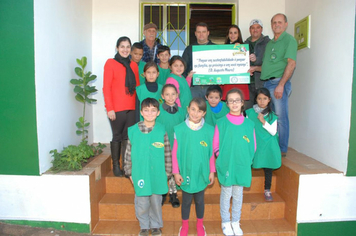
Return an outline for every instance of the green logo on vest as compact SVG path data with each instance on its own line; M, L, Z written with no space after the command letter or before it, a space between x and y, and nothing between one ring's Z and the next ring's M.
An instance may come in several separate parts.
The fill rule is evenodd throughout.
M205 141L201 141L200 144L205 147L209 146L208 145Z
M163 148L164 146L164 144L160 142L154 142L152 145L157 148Z
M229 172L227 170L225 177L226 178L230 177L229 176Z
M244 139L249 143L250 141L246 135L244 135L243 138Z
M139 188L143 188L144 186L144 180L142 179L138 181L138 186Z
M186 184L189 185L190 181L190 177L188 175L186 178Z

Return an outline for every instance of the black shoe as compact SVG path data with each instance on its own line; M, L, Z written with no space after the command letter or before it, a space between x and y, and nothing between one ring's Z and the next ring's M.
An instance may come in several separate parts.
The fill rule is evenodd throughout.
M162 204L161 202L162 206L163 206L166 200L167 196L167 194L163 194L162 197Z
M115 176L123 176L123 172L120 167L120 157L121 143L119 142L111 142L111 154L113 166L113 172Z
M170 198L169 202L171 203L173 208L178 208L180 206L180 202L177 196L177 193L172 193L174 194L170 194Z

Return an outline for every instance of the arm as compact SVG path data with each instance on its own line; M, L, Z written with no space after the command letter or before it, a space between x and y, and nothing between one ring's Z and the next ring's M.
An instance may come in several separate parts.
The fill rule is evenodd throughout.
M260 66L251 66L249 70L247 71L251 74L249 75L253 75L253 73L257 71L257 72L261 72L261 68L263 67Z
M131 180L132 169L131 152L131 143L129 138L127 141L127 143L126 150L124 160L124 172L126 177L130 177Z
M277 120L276 120L271 124L270 124L267 122L265 122L265 123L262 127L268 131L270 135L275 136L277 133Z
M165 158L165 168L167 177L170 178L172 174L172 155L169 140L167 133L165 133L164 140L164 146L165 152L164 150Z
M173 173L176 184L179 186L182 184L183 180L182 176L179 173L179 168L177 158L177 154L178 144L176 139L174 139L174 141L172 153L172 159Z
M276 99L281 99L283 95L284 87L285 83L289 80L293 73L296 66L296 61L292 59L288 58L288 63L284 71L282 78L280 79L279 83L275 89L274 94Z
M104 99L108 117L110 120L114 120L117 118L116 117L113 104L113 99L111 91L113 80L114 75L113 70L111 66L109 61L107 61L104 67L103 90Z

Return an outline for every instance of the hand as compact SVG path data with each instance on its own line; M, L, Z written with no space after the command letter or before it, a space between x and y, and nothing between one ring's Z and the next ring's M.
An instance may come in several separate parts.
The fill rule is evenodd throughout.
M251 76L252 76L255 71L256 67L255 66L251 66L249 70L246 72L249 72Z
M280 85L277 85L276 89L275 87L274 95L276 99L281 99L283 95L284 87L285 86L283 86L279 84Z
M194 71L190 71L188 75L186 76L192 78L194 73L196 73Z
M259 113L257 118L258 118L263 125L265 124L265 122L264 115L261 113Z
M132 184L133 184L133 181L131 175L129 178Z
M183 181L183 179L181 175L179 174L174 174L174 178L177 185L180 186L181 186L181 185Z
M108 117L111 121L114 121L116 119L116 115L114 110L112 110L107 113Z
M209 178L210 184L208 185L212 185L214 182L215 177L214 172L212 172L209 174Z
M255 54L250 54L249 58L251 62L255 62L257 59Z

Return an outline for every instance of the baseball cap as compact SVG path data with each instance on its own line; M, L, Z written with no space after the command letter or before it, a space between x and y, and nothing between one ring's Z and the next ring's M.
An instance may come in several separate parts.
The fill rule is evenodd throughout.
M263 26L263 24L261 20L259 19L254 19L250 22L250 26L254 25L255 24L259 24L262 28Z
M150 29L151 28L155 28L157 31L157 25L153 23L149 23L144 26L144 30Z

